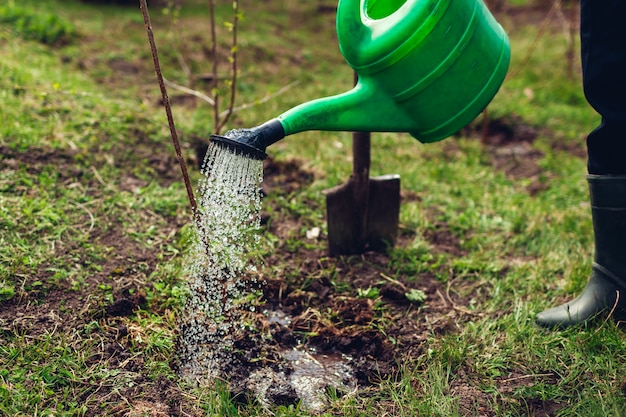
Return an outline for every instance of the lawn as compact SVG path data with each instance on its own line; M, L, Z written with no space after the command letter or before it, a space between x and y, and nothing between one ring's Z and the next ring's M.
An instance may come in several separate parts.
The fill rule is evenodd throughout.
M626 338L621 324L608 320L563 331L548 331L533 324L535 313L576 296L585 286L593 259L592 229L586 181L585 136L600 120L582 96L578 38L571 36L568 2L553 10L518 0L494 12L511 39L512 59L508 77L486 112L451 138L425 145L405 134L373 133L371 175L399 174L402 182L399 234L395 246L382 253L330 257L328 253L324 190L346 182L352 169L351 136L348 132L304 132L269 146L264 171L260 248L251 256L263 285L252 296L255 309L243 317L232 369L222 379L198 386L178 374L177 339L185 302L194 229L193 217L168 127L140 8L74 0L10 0L0 11L0 414L11 416L465 416L624 416L626 408ZM223 130L257 125L305 101L350 90L354 76L338 50L333 1L272 1L239 3L237 107ZM185 1L180 9L150 2L152 22L164 75L169 81L207 95L213 93L208 1ZM169 87L173 116L193 187L202 177L200 167L214 123L213 109L203 98ZM230 1L216 6L220 80L228 73ZM312 400L300 388L313 384L321 365L334 376L318 387L325 397ZM300 363L318 365L310 380Z

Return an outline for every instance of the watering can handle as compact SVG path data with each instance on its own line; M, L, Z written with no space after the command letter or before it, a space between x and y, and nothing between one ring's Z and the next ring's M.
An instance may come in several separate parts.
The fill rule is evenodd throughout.
M439 17L452 0L407 0L398 7L388 0L379 0L374 6L368 7L368 0L339 0L336 19L337 30L341 52L351 66L358 70L374 65L392 55L398 50L420 41L419 38L429 33L429 28L423 26L434 26Z

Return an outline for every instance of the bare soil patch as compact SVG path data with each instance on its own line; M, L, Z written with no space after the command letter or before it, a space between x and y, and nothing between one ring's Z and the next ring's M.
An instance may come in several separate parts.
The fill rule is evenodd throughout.
M550 173L546 173L538 164L545 155L534 144L540 135L549 138L549 145L553 152L564 152L578 158L587 158L585 142L572 142L556 136L544 128L532 126L515 116L505 118L487 119L481 124L471 125L462 130L463 134L480 140L489 156L491 165L512 179L531 179L526 191L532 196L548 188Z
M488 290L480 281L464 279L443 284L432 271L409 277L389 269L389 255L371 252L358 256L332 258L327 255L324 235L308 240L302 233L308 226L296 215L282 208L264 205L263 219L265 230L277 238L276 251L265 259L265 268L280 267L280 272L272 271L263 288L263 307L242 317L257 329L236 334L236 354L226 377L231 397L243 401L257 401L259 396L251 389L249 377L270 370L285 377L273 381L265 391L265 400L278 405L296 404L303 398L284 379L298 372L296 363L285 359L285 352L295 349L305 353L340 358L350 370L346 382L364 388L396 376L401 365L424 354L429 336L453 333L480 314L468 308L472 299L484 297ZM194 410L193 398L185 394L176 382L150 378L144 355L133 350L134 329L127 327L123 318L137 313L139 309L157 312L159 307L146 302L146 294L152 287L147 278L161 261L156 254L129 238L119 223L112 222L105 229L95 228L89 238L94 244L108 248L106 257L99 261L99 266L79 288L70 288L69 284L33 286L36 281L46 283L51 274L43 268L37 275L25 278L22 291L10 300L0 303L0 329L4 335L26 335L33 337L59 331L71 336L77 345L97 334L100 342L92 347L91 366L106 363L107 368L118 371L133 383L122 391L104 386L86 392L82 401L111 404L122 412L157 415L180 415L181 410ZM265 162L264 192L288 196L301 190L313 181L313 173L302 170L297 160L282 162L270 159ZM470 375L459 373L449 393L458 398L463 415L473 415L477 407L492 416L493 396L480 390ZM24 163L37 172L50 162L62 166L64 172L82 171L70 154L40 151L23 154L5 150L10 157L3 161L2 170ZM458 239L443 222L424 233L435 253L464 254ZM56 256L62 258L79 255L85 250L69 240L58 245ZM67 179L85 182L86 186L101 186L92 174ZM426 299L417 303L407 299L407 293L413 290L421 291ZM412 236L406 231L399 236L397 246L405 245ZM92 322L98 323L97 330L87 336L84 329ZM94 408L87 411L89 416L102 415L107 409ZM553 404L537 404L531 406L552 410L559 407ZM153 158L170 166L173 162L157 155ZM310 201L311 209L323 211L316 201ZM166 185L171 179L169 173L159 179ZM489 140L495 144L499 140L495 133ZM183 224L171 224L172 232ZM105 294L102 289L103 282L109 286ZM276 313L285 318L277 321Z

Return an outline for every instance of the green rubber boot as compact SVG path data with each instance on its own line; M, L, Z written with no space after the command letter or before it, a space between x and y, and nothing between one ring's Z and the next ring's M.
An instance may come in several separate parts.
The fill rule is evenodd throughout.
M590 278L587 285L582 294L572 301L537 314L536 319L537 324L544 327L557 328L565 328L608 313L612 311L615 318L620 319L626 317L626 176L588 175L588 180L591 200L595 247L595 257Z

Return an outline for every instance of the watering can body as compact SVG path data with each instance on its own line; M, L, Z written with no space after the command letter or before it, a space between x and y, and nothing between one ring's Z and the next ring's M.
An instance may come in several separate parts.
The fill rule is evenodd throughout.
M452 135L473 120L493 98L503 81L509 66L510 48L507 36L481 0L339 0L336 23L340 49L345 59L358 74L359 80L354 89L343 94L307 102L284 113L278 117L286 135L308 130L320 130L408 132L421 142L434 142Z
M256 158L266 158L265 148L286 136L308 130L368 132L407 132L422 142L434 142L450 136L472 121L494 97L504 80L510 62L510 47L508 37L481 0L339 0L336 24L340 49L346 60L358 75L358 82L352 90L335 96L322 98L304 103L257 127L228 132L225 137L217 136L211 138Z

